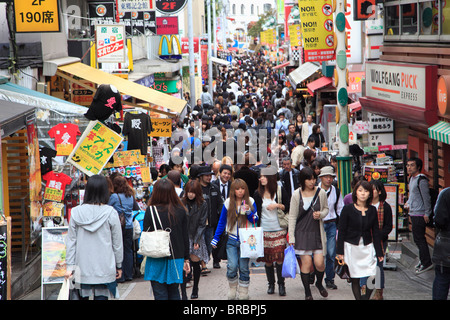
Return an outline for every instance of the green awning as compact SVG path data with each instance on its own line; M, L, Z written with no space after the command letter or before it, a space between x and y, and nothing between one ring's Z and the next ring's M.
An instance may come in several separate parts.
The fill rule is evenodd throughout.
M442 121L439 121L439 122L431 127L428 128L428 134L431 139L439 141L448 144L450 144L450 123Z

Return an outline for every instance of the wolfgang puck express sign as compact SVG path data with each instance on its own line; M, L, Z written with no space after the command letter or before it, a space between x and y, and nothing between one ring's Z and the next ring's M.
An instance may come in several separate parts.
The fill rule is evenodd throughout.
M179 12L184 8L187 3L187 0L155 0L155 7L157 11L163 14L169 15L170 14L175 14Z
M400 63L386 63L368 62L366 65L366 96L390 101L396 103L404 104L420 108L424 108L434 99L430 99L431 95L436 95L436 82L432 66L404 64ZM434 89L431 87L434 83Z

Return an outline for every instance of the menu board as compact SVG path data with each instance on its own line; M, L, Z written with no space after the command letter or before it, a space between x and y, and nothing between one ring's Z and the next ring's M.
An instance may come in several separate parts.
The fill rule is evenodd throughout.
M11 221L9 217L7 222L0 219L0 300L5 300L10 299L10 285L11 269L9 257L10 257L9 241L10 235L10 228L9 226Z
M392 216L393 226L392 230L389 235L388 238L389 241L397 241L398 217L398 209L397 211L398 206L399 190L399 186L396 184L384 184L387 196L385 201L391 206L392 212Z
M68 227L51 227L49 228L43 228L42 231L42 284L61 283L63 282L66 269L66 248L65 241L68 231Z

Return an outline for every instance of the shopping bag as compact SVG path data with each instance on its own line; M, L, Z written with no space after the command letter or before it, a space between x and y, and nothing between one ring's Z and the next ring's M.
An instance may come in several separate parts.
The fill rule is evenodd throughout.
M59 292L57 300L69 300L69 288L70 290L69 284L69 280L65 278L64 279L64 280L61 287L60 292Z
M245 227L247 228L239 228L240 250L240 258L248 258L255 259L259 257L264 257L264 248L263 231L261 227L249 227L251 228Z
M282 269L282 277L287 278L295 278L297 272L298 264L295 253L294 247L291 245L285 249L284 252L284 259Z

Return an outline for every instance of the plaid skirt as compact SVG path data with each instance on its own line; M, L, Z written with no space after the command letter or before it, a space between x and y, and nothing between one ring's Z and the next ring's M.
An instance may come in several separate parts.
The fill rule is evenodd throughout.
M287 230L282 230L278 231L263 231L264 245L264 257L257 258L257 261L260 262L272 263L278 261L284 261L284 250L286 249L287 239L286 240L287 234Z

